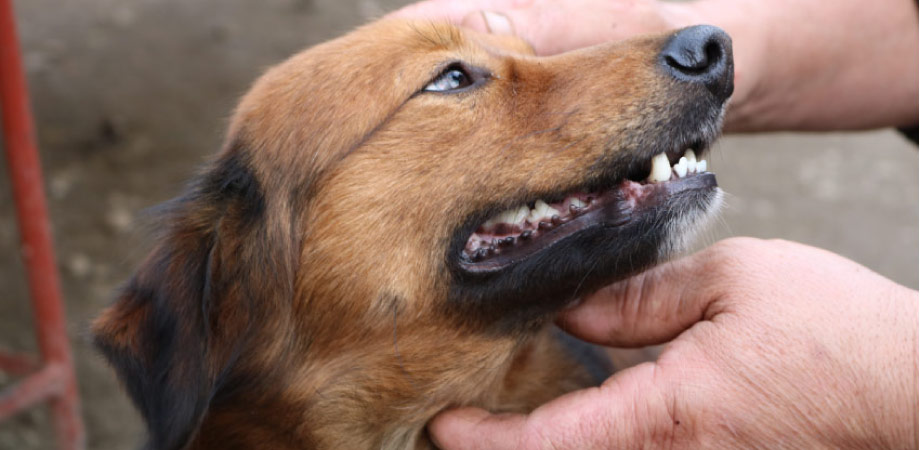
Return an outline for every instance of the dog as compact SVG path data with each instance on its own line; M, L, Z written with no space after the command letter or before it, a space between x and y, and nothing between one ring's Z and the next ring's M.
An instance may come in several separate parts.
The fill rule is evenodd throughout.
M162 206L156 244L113 303L93 323L94 342L114 368L149 429L148 449L430 448L425 422L447 407L470 404L494 411L526 412L561 394L597 383L589 368L575 357L553 328L554 315L582 296L669 258L717 207L722 194L702 158L719 132L733 80L731 41L720 29L702 26L540 58L523 41L431 23L384 19L302 52L266 72L240 101L221 151L180 197Z

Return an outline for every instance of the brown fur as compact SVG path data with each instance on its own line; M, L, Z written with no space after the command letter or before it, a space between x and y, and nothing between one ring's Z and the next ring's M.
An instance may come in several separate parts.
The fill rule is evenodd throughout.
M98 344L114 364L151 427L151 447L172 449L421 448L429 445L423 426L435 413L451 405L476 405L496 411L525 411L591 381L550 334L551 314L524 328L499 329L446 304L451 281L444 255L453 231L473 213L514 195L561 191L581 185L599 162L624 156L669 125L660 121L684 94L655 68L655 59L665 37L651 37L544 58L533 57L521 41L465 32L446 25L381 21L308 50L269 70L243 99L234 116L225 148L186 195L167 206L159 243L117 300L93 325ZM489 69L494 77L482 88L452 95L418 93L449 60Z

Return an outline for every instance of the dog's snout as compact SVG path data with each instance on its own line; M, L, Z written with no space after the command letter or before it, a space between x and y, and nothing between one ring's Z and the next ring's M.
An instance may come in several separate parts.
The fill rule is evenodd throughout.
M675 33L665 45L660 54L660 62L671 76L681 81L702 84L720 100L725 100L733 93L733 62L731 38L721 29L707 24L683 29Z

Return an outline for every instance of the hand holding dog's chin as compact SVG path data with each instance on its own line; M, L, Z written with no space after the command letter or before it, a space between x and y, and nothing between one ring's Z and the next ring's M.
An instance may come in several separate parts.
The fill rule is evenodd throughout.
M489 448L629 448L672 444L678 448L751 446L799 448L836 447L900 448L917 446L917 294L841 257L818 249L788 242L733 239L719 243L695 255L670 263L598 292L559 319L561 326L584 339L612 346L640 346L669 342L658 361L620 371L598 388L571 393L541 407L528 415L493 415L470 407L441 414L428 427L433 438L444 449Z

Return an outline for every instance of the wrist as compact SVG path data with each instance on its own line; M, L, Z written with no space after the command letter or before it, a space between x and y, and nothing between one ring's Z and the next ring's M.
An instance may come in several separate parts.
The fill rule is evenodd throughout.
M854 396L857 403L838 411L839 434L826 434L833 446L841 448L918 448L918 355L917 351L918 333L916 322L918 313L917 292L884 280L888 286L878 285L874 292L866 292L864 305L869 307L863 315L865 320L874 326L863 333L856 333L860 337L849 350L851 363L850 376L857 380L853 390L841 394Z
M894 309L890 326L899 332L887 341L886 357L892 368L881 375L880 379L890 381L886 399L890 402L892 416L889 421L876 415L876 420L884 435L889 437L890 448L918 448L918 392L918 331L916 321L920 308L918 304L918 292L896 285L889 297Z
M886 0L870 4L854 0L827 2L820 0L766 2L717 0L698 0L679 4L673 8L681 19L720 26L732 36L736 71L736 89L726 119L726 131L758 131L799 130L822 131L845 129L851 130L916 124L918 117L916 100L918 93L917 69L918 53L916 3L906 0Z

